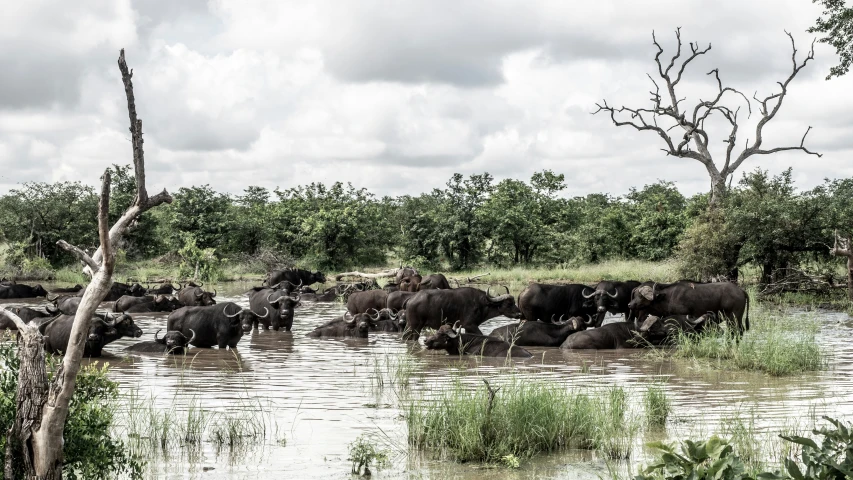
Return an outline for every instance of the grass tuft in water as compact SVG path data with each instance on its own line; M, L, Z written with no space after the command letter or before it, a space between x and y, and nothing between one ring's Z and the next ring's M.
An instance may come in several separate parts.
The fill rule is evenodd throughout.
M522 461L540 453L557 451L572 447L595 449L612 458L627 458L637 432L637 422L628 417L628 404L625 390L617 386L595 394L571 392L563 385L513 378L501 386L493 387L488 384L472 389L456 377L449 387L432 399L408 404L406 418L411 446L438 456L462 462L473 461L514 466L515 460Z
M643 400L645 406L646 420L647 425L653 427L664 427L671 411L671 403L664 385L661 382L648 385L644 393Z

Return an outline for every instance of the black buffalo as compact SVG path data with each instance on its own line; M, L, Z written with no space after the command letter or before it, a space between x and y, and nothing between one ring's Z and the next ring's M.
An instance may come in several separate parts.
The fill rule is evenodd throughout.
M227 347L234 348L243 336L242 324L250 322L257 316L248 309L244 310L238 305L232 302L214 305L183 307L171 313L167 321L167 331L177 330L189 337L195 335L192 345L199 348L209 348L217 345L221 350Z
M139 342L124 349L129 352L140 353L165 353L181 355L185 353L190 342L195 340L192 336L189 339L178 331L167 331L163 338L158 338L160 330L155 333L155 341Z
M50 293L57 294L75 294L84 289L85 287L77 283L74 287L62 288L56 288L51 290Z
M418 274L415 274L404 277L399 283L399 288L401 291L416 292L418 291L420 284L422 280L422 276Z
M371 318L366 314L351 315L348 313L342 317L323 324L307 334L307 336L316 338L323 337L346 337L367 338L371 327Z
M613 322L594 329L587 330L570 335L560 347L562 349L611 349L634 348L642 348L652 345L661 344L663 337L653 338L649 335L641 333L633 323L623 322Z
M370 331L393 332L402 332L405 328L406 323L404 314L400 315L387 308L374 312L368 312L367 315L369 315L371 320L370 325Z
M44 297L49 293L40 285L32 286L21 284L12 284L10 285L0 286L0 299L16 299L27 298Z
M385 290L370 290L366 291L356 292L349 296L347 303L347 309L351 314L364 313L372 309L377 311L385 308L388 294Z
M150 287L146 289L146 295L170 295L174 294L179 291L184 287L180 285L176 287L171 283L164 283L160 286L155 288Z
M421 279L417 287L418 291L433 289L451 289L450 285L445 275L441 274L432 274L426 276Z
M400 291L400 289L399 284L393 282L389 282L383 286L383 290L384 290L390 294L391 293L395 292Z
M178 292L177 296L180 302L185 306L211 306L216 304L215 298L217 294L216 289L212 292L206 291L200 286L191 283Z
M616 314L620 313L625 315L625 321L632 321L636 320L630 314L630 310L628 307L633 289L641 285L639 281L602 281L597 284L593 293L589 294L583 294L584 298L594 300L597 311L595 321L595 327L597 328L601 326L606 313Z
M402 267L398 270L395 276L395 283L400 284L405 277L409 277L414 275L418 275L418 271L414 268L410 266L404 267L400 266Z
M672 339L682 334L690 335L701 333L705 327L717 323L717 315L713 312L707 312L703 315L698 317L690 317L686 315L670 315L663 318L651 315L647 317L638 330L642 333L653 331L662 332L668 339Z
M261 324L265 330L271 328L276 331L280 330L291 331L294 318L294 309L300 305L301 294L297 293L290 294L287 290L276 290L269 288L255 292L250 295L250 309L258 315L249 323L244 323L242 327L246 333ZM264 312L263 316L256 312Z
M584 318L596 314L596 307L592 297L585 297L594 293L594 289L588 286L580 284L557 285L534 283L530 283L519 296L519 307L525 320L549 322L553 318L563 317L568 318L579 316Z
M56 314L27 307L12 307L7 309L7 310L16 315L25 323L29 323L34 320L38 319L43 321L56 316ZM16 324L5 316L0 315L0 329L17 330ZM38 321L35 323L38 324L42 322Z
M171 312L183 306L181 302L177 298L164 295L155 296L153 301L138 303L132 305L125 310L126 313L152 313Z
M130 285L119 282L113 282L108 293L102 301L116 301L124 295L139 297L146 295L146 289L137 283ZM89 285L88 285L76 293L77 297L82 297L87 289Z
M684 281L680 281L672 284L666 284L642 285L634 289L629 307L636 311L642 311L649 315L661 316L676 315L687 315L694 318L700 317L708 312L712 312L726 319L730 326L736 328L738 334L742 335L744 331L749 329L748 311L749 307L749 296L741 287L729 282L703 283Z
M58 312L64 315L74 315L76 312L82 300L82 297L76 296L63 295L53 298L48 297L48 300L52 301Z
M521 322L500 327L490 332L489 336L498 338L515 345L528 346L559 347L571 334L587 329L589 322L580 317L573 317L565 321L554 323L521 320Z
M95 314L91 320L91 324L84 350L84 355L88 357L100 357L104 346L123 337L140 337L143 333L130 316L124 314L116 318L105 314ZM75 315L62 315L40 326L39 330L45 337L45 350L49 353L64 353L67 348L74 322Z
M115 312L123 312L134 305L153 302L156 298L153 296L143 296L139 297L127 295L125 295L116 300L112 310Z
M419 292L407 301L406 310L408 337L417 338L422 328L427 327L437 329L449 321L460 320L462 325L468 332L480 334L479 325L492 318L503 315L512 318L519 318L520 312L513 297L508 293L504 295L493 297L487 292L471 287L442 290L428 290Z
M336 287L329 287L322 293L303 293L301 297L302 301L325 302L333 302L337 300L339 296Z
M283 281L287 281L295 285L311 285L315 283L325 283L326 279L325 275L319 271L315 272L311 272L303 269L285 269L283 270L276 270L269 273L266 283L268 285L273 285L278 284Z
M388 308L395 312L405 309L406 303L411 297L416 294L412 292L396 291L388 294L386 301L386 308Z
M502 357L531 358L532 354L520 346L514 346L507 342L495 337L467 333L458 327L460 323L456 322L455 326L447 325L442 325L435 334L425 340L424 345L429 350L445 350L451 355L478 355L486 357Z

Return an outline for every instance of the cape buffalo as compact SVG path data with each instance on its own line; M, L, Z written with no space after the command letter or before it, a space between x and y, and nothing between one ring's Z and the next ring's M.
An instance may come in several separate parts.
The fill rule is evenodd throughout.
M386 308L374 313L368 312L371 320L370 325L370 331L393 332L402 332L405 328L405 316L401 316Z
M49 319L58 315L49 312L45 312L27 307L12 307L7 309L9 311L18 316L23 322L27 324L36 319ZM0 316L0 329L17 330L17 325L12 320L7 318L4 316Z
M82 290L83 290L84 286L78 284L73 287L63 288L56 288L51 290L50 293L57 294L75 294Z
M53 298L48 297L48 300L52 301L57 310L62 314L67 315L74 315L76 312L82 300L82 297L76 296L63 295Z
M418 291L418 288L422 279L422 276L418 274L414 274L409 276L404 277L399 283L399 288L401 291L416 292Z
M316 338L323 337L348 337L367 338L371 327L371 318L366 314L351 315L347 312L343 318L336 319L326 323L316 328L307 334L307 336Z
M284 270L277 270L273 271L268 274L267 285L274 285L283 281L287 281L293 284L307 285L311 285L315 283L326 283L326 278L324 274L318 271L313 273L307 270L299 269L286 269Z
M457 321L454 326L442 325L435 334L425 340L424 345L429 350L445 350L451 355L480 355L486 357L502 357L531 358L532 354L520 346L514 346L507 342L494 337L466 333L464 329L459 328L460 322Z
M610 349L633 348L641 348L662 342L662 337L656 343L639 331L633 323L623 322L613 322L594 329L582 331L569 336L559 348L564 349Z
M128 295L138 297L145 295L145 288L137 283L130 285L119 282L113 282L108 293L102 301L116 301L123 296ZM76 296L82 297L89 286L87 286L77 292Z
M390 294L391 293L395 292L400 291L400 286L396 283L388 283L383 286L383 290L384 290Z
M665 336L671 339L682 333L690 335L691 334L700 333L706 326L717 323L717 315L713 312L707 312L704 315L694 318L684 315L670 315L663 318L651 315L647 317L638 330L643 333L656 330L662 331Z
M154 300L149 302L139 303L132 305L125 310L126 313L148 313L171 312L183 306L177 298L163 295L154 296Z
M386 301L389 294L383 290L371 290L367 291L356 292L349 296L347 303L347 311L353 314L364 313L372 309L376 310L380 310L386 307Z
M580 317L573 317L565 321L554 323L521 320L521 322L508 325L494 329L489 335L519 346L532 346L555 347L561 346L568 336L575 333L586 329L589 324Z
M10 284L12 285L0 286L0 299L16 299L42 297L45 296L49 293L40 285L32 286L21 284Z
M155 298L154 296L144 296L138 297L125 295L117 299L113 307L113 312L123 312L132 306L139 304L148 303L154 302Z
M386 302L386 308L388 308L395 312L401 310L405 309L406 303L415 293L412 292L396 291L388 294Z
M504 295L493 297L487 292L470 287L442 290L427 290L419 292L409 299L406 305L407 329L406 336L417 340L422 328L427 327L437 329L450 319L460 320L463 327L471 333L480 334L479 325L492 318L503 315L512 318L519 318L520 312L513 297L508 293Z
M650 315L660 316L677 315L687 315L695 318L703 315L708 312L713 312L719 316L725 317L730 326L736 328L739 335L743 335L744 330L749 330L749 296L743 289L730 282L704 283L698 283L681 281L671 284L640 285L632 293L632 298L628 308L638 311L643 311Z
M597 312L595 320L595 327L597 328L601 326L606 313L616 314L621 313L625 315L625 321L629 321L633 322L634 318L630 315L630 311L628 307L633 289L641 285L639 281L628 281L624 282L614 281L603 281L596 284L595 291L591 294L583 294L584 298L594 300Z
M253 312L264 312L264 316L258 315L254 320L249 323L244 323L242 327L247 333L261 324L265 330L271 327L276 331L283 329L290 332L293 324L294 314L294 309L300 305L300 301L301 295L298 293L290 294L285 290L275 290L268 288L250 294L250 307Z
M160 286L155 288L150 288L150 287L146 289L146 295L171 295L176 293L184 287L179 284L177 288L171 283L164 283Z
M596 307L591 296L587 299L586 295L592 295L595 290L589 286L578 284L559 285L531 283L520 293L518 303L524 319L528 321L538 321L548 322L555 317L564 317L569 318L577 316L584 317L596 314Z
M221 304L204 306L181 307L170 314L167 321L167 331L177 330L188 337L195 335L192 345L199 348L209 348L217 345L221 350L227 347L235 348L243 335L242 324L251 322L252 318L246 317L258 317L250 309L245 310L233 302L229 302Z
M190 284L179 291L177 297L184 306L211 306L216 304L215 298L217 294L215 288L213 293L202 290L204 289L200 286L197 286L193 284Z
M339 296L336 287L331 287L326 289L323 293L303 293L301 297L302 301L325 302L332 302L336 301Z
M157 338L161 330L157 330L154 341L139 342L124 349L129 352L140 353L164 353L180 355L186 353L189 343L195 340L193 337L188 338L178 331L167 331L163 338ZM193 334L195 333L190 329Z
M451 288L447 279L444 274L432 274L422 278L417 287L418 291L433 289L449 289Z
M402 267L398 270L395 276L395 283L400 284L404 277L409 277L414 275L418 275L418 271L412 267L409 266L405 267L400 266Z
M89 357L101 357L103 346L125 336L138 338L143 334L142 330L135 324L130 316L124 314L116 318L108 315L95 314L92 318L88 337L83 354ZM64 353L67 347L75 319L75 315L62 315L40 326L39 330L45 337L45 351L52 353Z

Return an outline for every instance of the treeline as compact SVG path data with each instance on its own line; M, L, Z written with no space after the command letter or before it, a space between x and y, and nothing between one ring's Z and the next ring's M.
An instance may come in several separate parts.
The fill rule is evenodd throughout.
M658 182L616 197L597 194L567 198L565 176L548 171L537 172L528 182L510 179L497 182L487 173L465 177L456 173L444 187L416 196L378 197L364 189L338 183L330 186L315 183L285 190L248 187L240 196L216 192L207 185L183 188L174 193L174 203L147 213L133 230L122 249L130 259L148 259L168 254L209 259L233 258L275 252L326 271L385 264L392 258L426 269L466 269L484 265L497 266L578 264L616 258L630 258L657 261L679 255L688 275L736 274L738 267L748 263L758 265L771 277L774 271L808 262L829 263L828 249L835 228L853 229L853 179L829 180L809 191L796 190L790 170L775 177L756 169L729 190L724 207L708 212L707 195L683 196L672 182ZM6 263L21 270L34 261L59 266L72 261L55 243L59 238L90 249L97 245L97 195L93 188L75 182L27 183L0 198L0 241L6 243ZM133 199L135 183L130 167L114 167L112 213L117 217Z

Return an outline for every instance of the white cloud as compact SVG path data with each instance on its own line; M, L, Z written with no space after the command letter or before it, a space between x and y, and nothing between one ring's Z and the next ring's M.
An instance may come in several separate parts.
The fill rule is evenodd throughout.
M645 73L655 72L651 30L655 29L667 62L674 46L674 28L681 25L686 56L690 40L714 47L690 66L680 88L688 103L713 96L716 86L706 72L718 66L723 81L750 96L770 94L790 70L790 43L783 29L793 32L802 56L811 37L804 32L820 9L803 0L720 1L712 4L666 0L628 4L611 0L582 4L560 1L365 2L248 0L110 2L87 0L62 9L56 2L17 2L0 20L0 59L8 68L0 79L0 194L24 181L81 180L92 185L109 164L130 162L126 105L115 62L119 48L126 47L146 136L149 182L153 190L209 183L218 190L238 193L249 185L284 188L310 182L348 181L382 194L418 193L443 186L452 173L492 173L498 178L526 178L545 168L566 174L569 196L594 192L625 193L629 187L671 179L687 194L708 190L707 176L699 162L663 156L661 140L651 134L613 126L607 116L590 114L604 97L613 105L646 105L652 85ZM822 80L836 59L829 48L817 44L817 57L793 83L779 116L765 130L766 147L795 144L810 124L808 146L825 154L820 160L797 152L750 159L741 169L768 168L774 173L793 165L798 183L806 189L828 177L851 176L851 79ZM718 159L724 153L725 124L712 123L712 148ZM757 113L748 120L742 109L740 141L752 137Z

